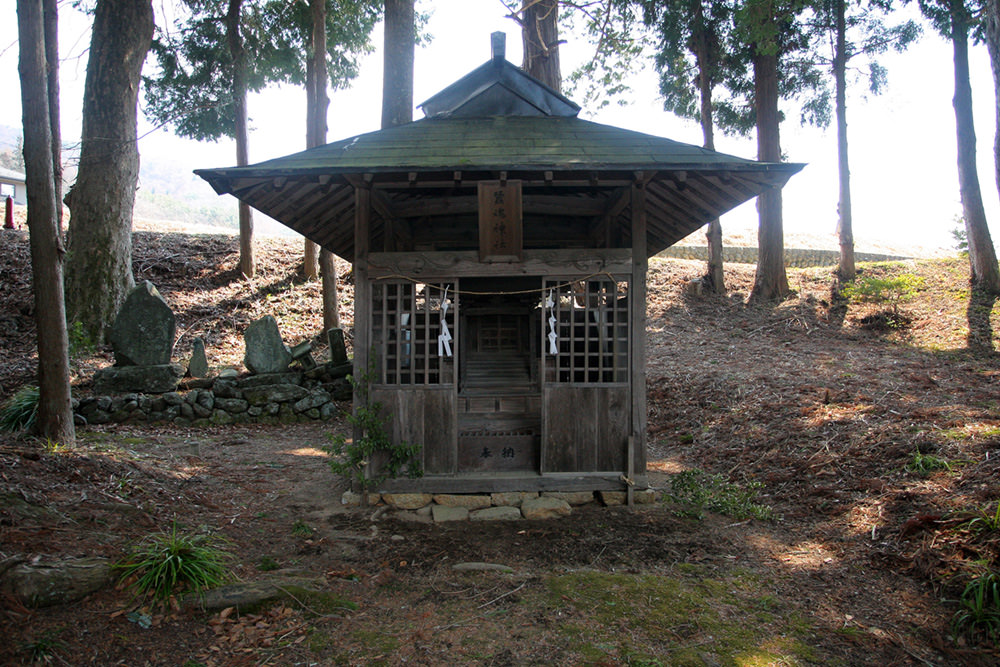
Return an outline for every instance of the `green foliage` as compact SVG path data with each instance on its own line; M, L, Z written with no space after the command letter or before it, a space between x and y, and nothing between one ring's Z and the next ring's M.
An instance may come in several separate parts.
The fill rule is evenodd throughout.
M951 471L952 465L947 459L930 454L923 453L918 450L913 453L910 461L904 466L906 471L925 477L936 471L946 470Z
M21 652L26 655L28 661L32 663L39 662L49 664L57 657L56 651L64 649L66 645L56 636L61 632L62 628L54 628L45 631L37 638L31 640L23 641L20 645Z
M266 555L261 557L257 565L258 570L263 571L272 571L280 569L280 564L271 556Z
M973 515L969 520L961 525L973 533L1000 532L1000 502L998 502L996 509L992 513L987 510L980 510Z
M23 154L23 138L19 135L16 141L16 147L13 149L7 149L0 152L0 166L23 174L25 173L25 168Z
M900 303L912 299L916 293L924 288L925 282L924 278L911 273L904 273L893 276L860 275L842 287L841 293L844 298L853 303L868 303L886 305L897 311Z
M297 520L293 523L292 530L292 534L301 537L310 538L315 531L314 529L302 520Z
M956 222L956 226L951 230L951 234L955 242L955 247L961 257L968 257L969 248L966 229L962 218L959 218Z
M726 515L740 520L752 518L767 520L774 519L773 510L769 506L755 502L759 491L763 486L761 482L752 481L743 486L731 483L722 475L707 473L697 468L676 474L671 481L671 490L667 497L672 501L684 507L679 514L700 519L704 517L706 510Z
M180 533L175 521L169 532L161 532L149 535L133 546L129 554L114 566L122 572L121 580L136 579L130 584L141 594L152 594L157 600L166 600L180 587L190 588L197 592L220 585L230 578L228 566L231 556L220 547L225 542L222 538L203 533L197 534Z
M159 29L151 49L157 65L156 75L143 78L146 94L146 113L151 119L174 127L178 135L199 140L216 140L222 137L235 137L235 118L233 60L227 40L225 20L229 0L181 0L175 25ZM263 2L243 2L239 29L248 66L247 86L249 91L258 91L273 83L302 84L305 80L311 25L308 3L270 0ZM370 34L380 15L382 3L371 0L327 0L327 25L328 69L332 88L344 88L359 72L359 56L371 51Z
M957 635L964 635L974 641L982 637L992 640L1000 639L1000 574L988 571L975 576L966 586L959 601L961 609L953 616L951 624L953 632Z
M73 358L91 353L96 347L95 341L87 332L82 322L78 320L70 324L67 329L69 350L69 357Z
M23 387L6 401L0 409L0 430L13 431L28 430L32 428L36 420L39 398L39 388L29 385Z
M359 437L349 439L343 435L331 436L332 444L323 449L332 455L329 464L334 473L360 485L363 490L367 491L385 479L396 478L405 473L410 478L421 477L423 472L420 462L421 446L404 442L393 444L385 428L385 419L382 414L382 404L371 399L371 385L376 377L375 356L372 352L368 368L360 380L351 375L347 376L359 400L353 413L347 416L347 420ZM374 457L379 457L379 470L373 470L371 464Z

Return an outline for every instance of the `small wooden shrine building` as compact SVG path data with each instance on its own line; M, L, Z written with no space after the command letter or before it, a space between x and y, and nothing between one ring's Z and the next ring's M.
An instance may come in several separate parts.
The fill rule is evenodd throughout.
M647 258L768 188L780 188L802 165L761 163L576 118L580 107L505 60L501 34L492 59L422 104L426 118L243 168L197 170L221 194L230 193L354 264L354 343L356 375L363 373L373 356L376 376L371 396L384 405L393 439L422 445L423 478L387 480L382 490L448 492L623 489L626 480L645 485L646 420L645 323Z

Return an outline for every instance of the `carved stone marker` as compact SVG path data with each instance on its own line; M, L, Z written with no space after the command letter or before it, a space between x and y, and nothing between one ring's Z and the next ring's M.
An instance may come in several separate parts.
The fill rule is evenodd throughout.
M340 328L330 328L327 332L331 358L330 365L340 365L348 363L348 360L343 330Z
M188 369L188 373L191 377L200 378L208 377L208 364L204 342L201 338L197 337L192 340L192 354Z
M283 342L276 321L273 316L267 315L259 320L252 322L247 328L244 334L246 352L245 353L244 364L251 372L259 374L266 373L277 373L286 371L292 360L292 356L288 348Z
M169 306L151 282L144 281L132 290L126 298L111 328L109 338L114 351L116 366L153 366L170 364L175 332L175 318Z

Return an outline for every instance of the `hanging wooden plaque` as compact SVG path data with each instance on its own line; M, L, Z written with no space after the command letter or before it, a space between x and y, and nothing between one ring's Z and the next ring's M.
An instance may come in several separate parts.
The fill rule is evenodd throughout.
M478 186L479 230L480 244L480 262L518 262L522 261L523 242L522 193L521 180L510 180L505 182L497 181L479 181Z

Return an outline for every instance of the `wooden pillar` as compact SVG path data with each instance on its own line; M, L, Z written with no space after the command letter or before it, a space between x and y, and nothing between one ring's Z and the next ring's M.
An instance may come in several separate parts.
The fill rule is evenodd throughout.
M371 286L369 278L368 260L370 239L371 195L370 184L358 181L355 185L355 210L354 267L355 296L354 301L354 378L361 378L367 371L370 353L371 315ZM355 392L354 401L355 412L359 406L359 397ZM354 439L360 438L361 434L355 427Z
M647 258L646 184L647 180L642 172L637 172L631 192L632 273L630 287L631 361L630 375L631 391L632 433L634 437L634 450L633 466L629 476L646 473L646 436L647 422L646 399L646 286L648 262Z

